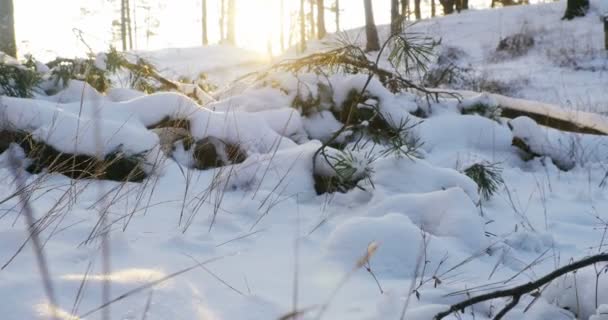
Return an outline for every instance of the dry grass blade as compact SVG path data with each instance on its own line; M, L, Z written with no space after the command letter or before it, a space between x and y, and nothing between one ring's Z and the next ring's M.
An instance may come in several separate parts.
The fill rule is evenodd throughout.
M318 320L322 318L325 313L342 287L347 283L357 270L361 268L367 263L368 263L377 250L379 244L372 242L367 248L365 254L356 261L355 267L345 274L341 280L334 289L325 303L321 305L319 311L314 319Z
M188 272L203 265L211 263L219 260L224 258L224 256L220 257L213 258L183 269L151 282L135 288L124 293L115 298L112 299L95 308L84 313L79 316L80 318L84 318L89 316L95 313L108 307L109 306L130 296L138 293L150 288L152 288L160 284L173 278Z
M19 195L21 200L24 214L30 238L31 238L34 251L40 274L41 274L45 293L50 305L56 306L56 298L54 288L51 279L50 273L45 255L42 247L42 243L39 237L38 231L35 225L35 220L34 213L28 198L22 191ZM15 182L18 190L25 190L25 185L24 181L22 163L17 158L14 147L9 152L9 161L11 170L15 178ZM56 308L52 308L52 319L58 319L57 311Z

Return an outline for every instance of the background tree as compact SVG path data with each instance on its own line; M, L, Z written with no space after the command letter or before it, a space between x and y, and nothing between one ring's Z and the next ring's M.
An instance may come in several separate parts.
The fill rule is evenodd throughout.
M0 51L4 52L9 55L15 57L17 56L15 33L14 22L14 9L12 0L0 0Z
M299 20L300 24L300 52L303 53L306 49L306 25L305 4L305 0L300 0Z
M340 2L339 0L335 0L334 8L335 12L335 17L336 31L339 32L340 30Z
M127 0L125 2L126 7L125 8L126 15L127 31L127 36L128 40L129 50L133 50L133 31L131 13L131 9L130 2L131 1Z
M577 17L585 16L585 15L589 8L589 0L568 0L567 2L567 6L566 10L562 19L571 20Z
M403 18L401 14L400 13L399 7L400 5L399 0L391 0L391 34L397 34L401 33L402 20Z
M120 26L121 30L120 34L122 46L122 50L125 51L127 50L127 14L126 10L127 6L127 1L129 0L121 0L121 4L120 9L121 15Z
M285 51L285 21L284 17L285 11L285 0L281 0L280 3L280 43L281 51Z
M234 45L236 44L236 0L228 0L227 13L227 30L226 39L227 43Z
M380 49L379 40L378 34L374 19L373 13L373 9L372 5L371 0L364 0L365 15L366 25L365 29L366 31L366 51L376 51Z
M120 0L120 21L116 22L120 29L119 34L121 43L121 47L123 51L133 49L133 31L131 15L131 8L129 0ZM113 26L115 23L113 21Z
M202 0L201 4L202 8L202 16L201 20L202 34L202 43L204 46L208 45L208 39L207 18L207 0Z
M220 43L224 42L226 38L225 30L226 12L226 5L225 0L221 0L220 3L219 25L220 35Z
M316 28L314 12L314 5L316 1L317 0L309 0L309 14L308 16L309 20L310 34L309 39L313 39L316 38Z
M456 0L439 0L443 8L443 12L445 16L446 15L453 13L455 8Z
M321 39L325 37L327 33L325 25L325 11L324 0L317 0L317 25L318 39Z
M401 0L401 9L402 19L405 20L409 20L410 13L409 12L409 6L410 8L409 0Z
M414 13L416 20L420 20L421 19L421 15L420 0L414 0Z

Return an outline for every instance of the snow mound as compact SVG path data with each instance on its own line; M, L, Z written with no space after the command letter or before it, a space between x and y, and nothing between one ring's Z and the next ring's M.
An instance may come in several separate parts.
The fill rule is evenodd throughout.
M597 317L595 305L597 301L600 306L608 304L608 279L603 274L597 279L594 267L589 267L578 270L575 275L570 274L562 277L552 282L547 289L544 295L545 299L558 305L559 306L576 312L581 319L589 319L593 314ZM597 271L601 270L606 267L605 263L597 264ZM597 311L604 308L600 307Z
M352 218L339 225L330 235L326 244L326 255L340 262L347 270L354 268L360 258L364 256L370 243L376 242L379 246L370 263L374 272L387 276L412 276L416 269L420 255L424 254L423 233L408 217L400 214L391 213L381 217L362 217ZM430 239L430 246L426 248L428 256L437 257L442 257L441 241L437 241L434 237L426 235Z
M597 309L595 314L591 316L590 316L589 320L608 320L608 304L601 304Z
M443 190L453 187L458 187L463 190L473 203L478 203L479 199L478 188L475 182L468 177L452 169L437 167L421 159L384 158L379 160L374 163L374 172L373 177L377 188L396 193L422 193Z
M474 251L478 251L488 247L489 242L485 236L484 223L472 201L461 188L450 188L445 190L421 194L408 194L389 197L376 206L370 208L369 212L373 214L381 214L389 212L401 213L407 216L420 229L437 237L451 237L453 241L460 242L469 247Z
M153 149L158 143L158 137L149 131L137 120L115 114L108 117L95 118L95 112L91 109L99 108L101 104L90 101L84 104L83 108L91 108L78 115L79 104L65 105L37 100L3 97L0 101L0 113L2 121L2 128L8 130L18 130L31 133L34 139L47 144L62 152L72 154L83 154L91 156L106 155L118 151L131 155L144 153Z

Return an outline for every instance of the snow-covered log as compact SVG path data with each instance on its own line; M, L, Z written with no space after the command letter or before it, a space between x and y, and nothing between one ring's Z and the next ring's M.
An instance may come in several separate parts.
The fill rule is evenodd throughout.
M601 135L608 135L608 118L594 113L568 110L555 105L539 102L513 98L497 94L485 93L476 93L468 91L457 91L464 98L460 105L461 108L466 108L473 105L484 106L491 108L500 108L502 117L513 119L522 116L529 117L539 124L548 127L563 131L588 134Z

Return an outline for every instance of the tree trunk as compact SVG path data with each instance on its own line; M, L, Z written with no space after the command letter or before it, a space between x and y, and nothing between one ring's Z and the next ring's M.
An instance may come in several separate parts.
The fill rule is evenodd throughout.
M126 8L127 4L127 0L121 0L121 34L122 50L125 51L127 50L127 21L126 23L127 17Z
M469 0L461 0L462 6L461 5L462 10L468 10L469 8L468 4Z
M285 51L285 28L284 9L284 0L281 0L280 5L280 40L281 52Z
M326 36L325 19L324 15L325 11L324 0L317 0L317 23L318 39L322 39Z
M415 5L414 12L416 20L420 20L421 18L421 14L420 1L422 0L414 0L414 7Z
M225 0L221 0L220 7L219 25L220 35L220 43L223 43L225 39L225 18L226 14L225 7Z
M235 28L236 24L236 6L235 1L237 0L228 0L228 4L227 25L227 35L226 37L227 43L234 45L236 44L236 32Z
M14 22L14 9L12 0L0 0L0 51L1 51L15 58L17 54L15 33Z
M409 20L410 16L410 14L409 10L410 4L409 5L410 0L401 0L401 13L404 20Z
M401 27L402 25L402 19L401 15L399 11L399 0L391 0L391 33L392 35L401 33L402 29Z
M126 6L125 10L126 14L127 30L128 38L128 44L129 50L133 50L133 40L132 31L131 16L130 1L126 0Z
M456 3L456 0L440 0L440 2L443 8L443 12L445 16L454 12L454 8Z
M133 21L133 30L134 48L137 49L138 47L138 34L137 29L138 31L137 18L137 0L134 0L134 3L132 11Z
M366 27L366 39L367 37L366 46L366 51L376 51L380 49L379 40L378 34L374 19L373 13L373 9L372 5L371 0L364 0L365 13Z
M436 4L435 0L431 0L431 17L435 17L436 15Z
M336 32L339 32L340 30L340 2L341 1L337 0L335 2L335 18L336 28Z
M562 19L571 20L577 17L585 16L585 15L589 8L589 0L568 0L567 3L567 8L564 15Z
M607 15L602 18L604 25L604 35L605 45L605 49L608 50L608 15Z
M315 39L316 37L316 27L314 13L314 6L315 0L309 0L309 6L310 4L309 11L309 15L310 35L309 39Z
M300 13L299 11L300 19L300 53L303 53L306 49L306 27L305 6L305 0L300 0Z
M202 0L201 4L202 8L202 17L201 21L202 33L202 45L204 46L208 45L208 39L207 18L207 0Z

